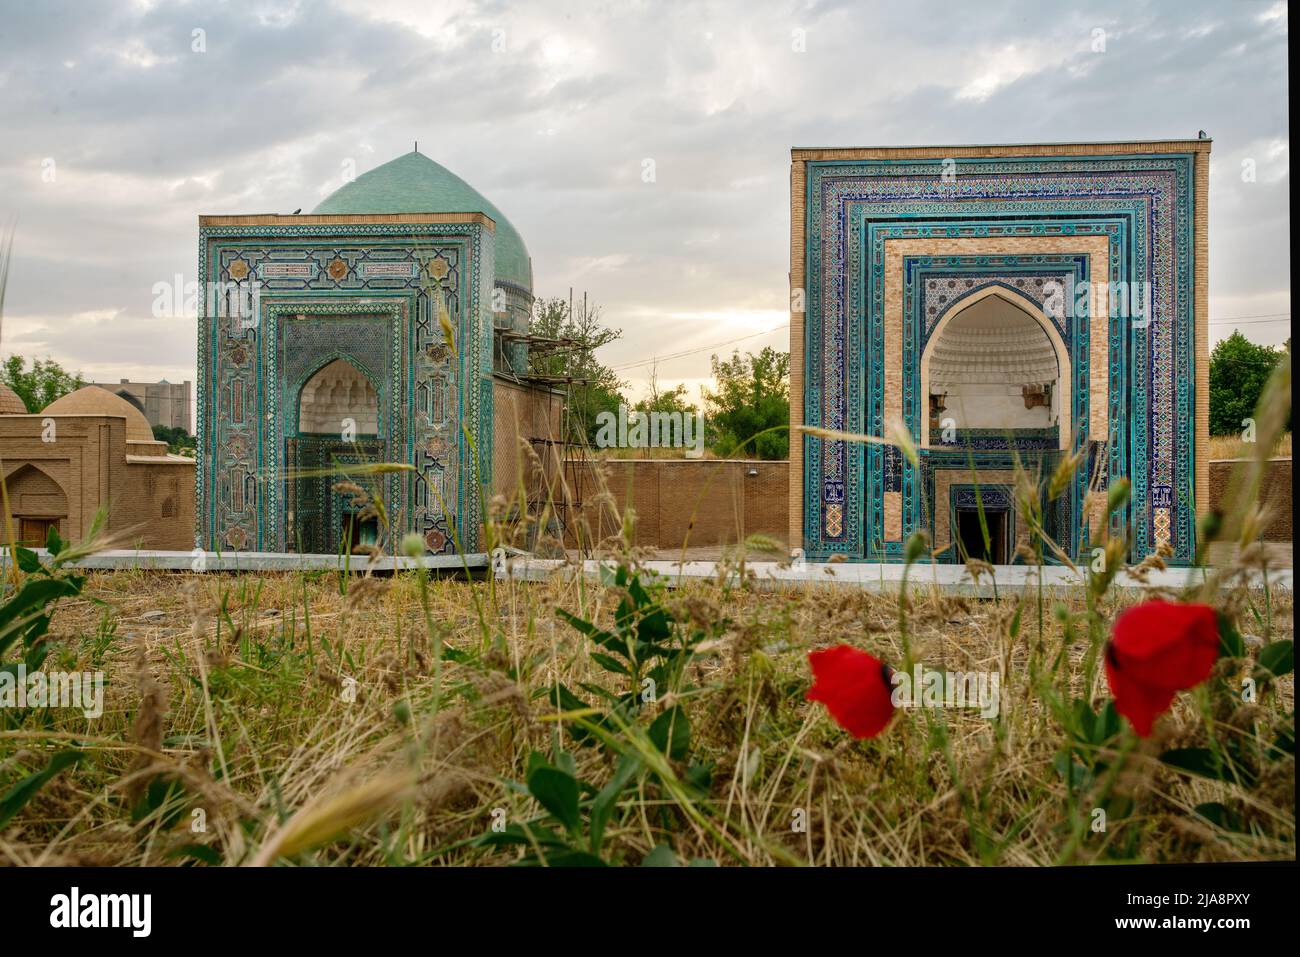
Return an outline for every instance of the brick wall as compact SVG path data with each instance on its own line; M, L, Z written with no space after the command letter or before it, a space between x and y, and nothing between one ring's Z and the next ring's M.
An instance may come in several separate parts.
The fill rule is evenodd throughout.
M789 463L784 461L646 459L638 460L605 460L569 466L567 481L571 498L582 503L569 517L567 544L576 544L576 525L580 524L587 542L596 542L618 533L624 508L630 505L636 514L636 545L661 549L675 549L733 544L759 533L784 543L787 539Z
M630 504L637 516L636 545L669 550L688 546L705 547L734 543L755 534L764 534L786 543L790 463L725 460L646 459L642 460L605 460L569 467L567 479L569 499L581 503L568 522L567 545L575 545L575 525L580 523L589 543L618 534L623 509ZM1266 541L1292 541L1292 471L1291 458L1270 460L1261 497L1270 506L1271 520L1263 536ZM1211 504L1217 508L1227 486L1234 461L1216 461L1209 464Z
M194 547L195 531L195 466L166 461L157 463L129 462L126 467L127 489L116 490L110 510L116 528L127 529L127 547L166 550L189 550Z
M553 476L558 470L559 446L549 444L561 440L563 395L548 389L531 387L511 382L501 377L493 377L493 492L512 501L517 500L521 484L530 500L538 495L538 486L545 481L539 470Z
M1262 535L1264 541L1293 542L1292 460L1288 458L1275 458L1268 461L1259 499L1268 506L1270 520ZM1212 507L1219 508L1229 485L1234 467L1239 463L1235 460L1212 460L1209 466L1210 499Z

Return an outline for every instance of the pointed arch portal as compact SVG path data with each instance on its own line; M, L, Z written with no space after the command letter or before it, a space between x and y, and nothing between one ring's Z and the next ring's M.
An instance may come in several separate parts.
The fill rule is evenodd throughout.
M379 392L366 374L352 362L338 357L328 360L308 377L297 394L294 412L296 426L286 438L285 455L291 477L287 521L291 534L290 549L315 553L335 553L377 543L378 520L357 496L337 490L344 474L336 467L386 460Z

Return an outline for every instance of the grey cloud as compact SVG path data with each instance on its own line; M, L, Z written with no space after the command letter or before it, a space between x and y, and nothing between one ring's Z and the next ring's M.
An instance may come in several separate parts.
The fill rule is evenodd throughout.
M625 336L606 356L615 364L714 343L733 333L673 315L780 309L786 300L790 146L1043 141L1186 137L1206 128L1216 139L1212 206L1212 315L1247 302L1278 312L1289 308L1288 152L1260 162L1258 182L1241 184L1236 168L1245 151L1287 139L1286 21L1262 22L1271 4L1117 0L1070 7L1026 1L957 6L941 2L489 3L435 6L331 3L40 4L0 0L0 216L21 215L5 311L30 322L8 329L0 351L43 349L81 370L133 361L172 377L193 377L193 322L151 318L152 284L194 270L199 213L307 210L338 183L345 158L363 171L410 149L411 142L476 185L510 215L530 246L540 295L587 289ZM707 353L666 364L660 381L708 375ZM989 83L984 99L961 98L958 93L983 76ZM55 156L60 181L41 183L40 162ZM190 31L207 30L207 53L190 53ZM1094 27L1107 30L1106 53L1087 48ZM113 321L72 323L70 316L115 311ZM134 50L160 58L148 69L123 58ZM657 182L641 182L643 158L656 161ZM1250 332L1269 342L1282 326L1252 325ZM492 30L506 30L506 51L491 53ZM806 30L806 52L791 49L794 29Z

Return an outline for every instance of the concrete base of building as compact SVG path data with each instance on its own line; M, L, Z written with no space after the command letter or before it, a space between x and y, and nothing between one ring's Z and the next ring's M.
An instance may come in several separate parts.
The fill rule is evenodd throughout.
M933 564L906 566L899 564L745 562L745 579L757 587L784 588L821 584L853 587L874 592L897 592L905 580L911 590L926 591L936 589L945 593L988 598L1028 590L1036 590L1041 576L1042 586L1056 594L1087 589L1088 574L1065 566L998 565L975 581L964 565ZM603 568L617 567L613 561L590 560L581 562L511 557L493 566L497 578L541 582L553 576L571 576L579 572L596 578ZM1179 591L1200 584L1216 570L1202 567L1149 570L1139 577L1124 571L1117 575L1110 588L1139 591ZM712 561L645 561L640 565L671 586L702 580L719 581L720 564ZM1240 571L1224 581L1223 585L1245 583L1249 586L1293 591L1292 568ZM735 584L739 582L740 570L733 562L727 569Z
M70 567L92 570L139 569L191 572L285 572L319 570L345 570L356 573L412 570L420 566L430 570L445 571L485 569L490 563L486 554L424 556L420 559L386 556L371 560L363 555L312 554L257 552L226 552L130 550L106 550L71 563ZM0 549L0 569L8 566L8 549ZM36 548L35 553L44 561L48 559L48 551Z
M499 580L535 582L582 573L593 578L617 566L614 561L539 559L523 555L501 556L494 563L486 553L419 558L385 556L372 560L356 555L238 552L107 550L69 564L84 570L140 569L183 572L277 573L320 570L388 573L420 567L441 572L492 570ZM757 587L782 588L819 584L854 587L873 592L896 592L905 580L911 588L987 598L1038 587L1040 575L1043 587L1057 593L1086 590L1088 574L1065 566L998 565L975 581L964 565L933 564L921 565L804 562L800 564L749 561L744 564L745 579ZM1112 589L1179 591L1199 584L1216 571L1212 568L1174 568L1147 571L1139 577L1125 571L1116 575ZM723 564L713 561L645 561L640 565L670 586L701 580L718 581ZM1222 583L1293 592L1293 569L1239 570ZM736 584L741 572L734 563L725 566ZM0 570L8 566L8 550L0 548ZM43 548L34 552L44 561L49 555Z

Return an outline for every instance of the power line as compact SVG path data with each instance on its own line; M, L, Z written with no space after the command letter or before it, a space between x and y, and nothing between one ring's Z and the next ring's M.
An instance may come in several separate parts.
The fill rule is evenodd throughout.
M1209 325L1238 324L1250 324L1256 322L1282 321L1290 319L1290 313L1279 313L1275 314L1261 314L1250 316L1231 317L1219 319L1213 319L1209 321Z
M648 359L630 363L625 363L612 367L610 371L621 371L659 362L680 358L716 349L742 341L780 331L789 327L788 322L771 329L746 335L711 345L660 356L655 356Z

